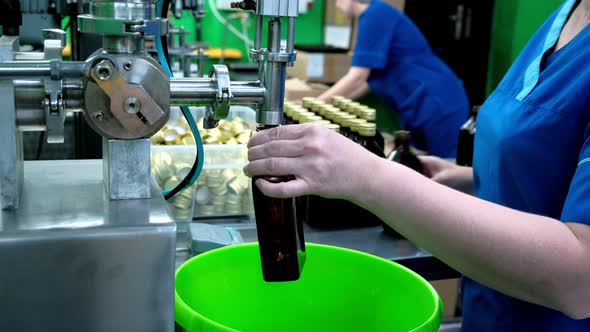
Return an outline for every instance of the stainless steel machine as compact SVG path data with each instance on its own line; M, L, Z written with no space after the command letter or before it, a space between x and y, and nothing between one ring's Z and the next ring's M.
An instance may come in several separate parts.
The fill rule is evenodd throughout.
M227 116L231 105L247 104L256 107L258 123L277 126L282 120L286 67L295 60L294 43L295 20L298 8L297 0L252 0L236 3L237 7L257 13L255 46L250 57L259 64L259 80L250 82L231 81L226 66L216 65L208 77L183 79L169 78L160 64L145 52L146 39L151 36L158 38L168 32L168 21L156 14L156 4L151 0L95 0L90 2L90 13L78 16L78 31L102 35L103 47L84 61L64 61L61 57L66 35L60 30L43 30L44 52L20 52L18 34L7 28L0 41L0 183L0 331L174 331L174 276L176 224L168 215L163 197L151 178L149 136L157 132L168 120L171 105L199 105L209 107L204 123L210 129ZM58 144L64 142L64 118L68 112L82 112L89 125L103 137L103 161L23 161L22 133L26 131L45 131L48 143ZM286 18L288 35L286 48L281 47L281 18ZM268 27L268 43L263 48L262 31L266 20Z

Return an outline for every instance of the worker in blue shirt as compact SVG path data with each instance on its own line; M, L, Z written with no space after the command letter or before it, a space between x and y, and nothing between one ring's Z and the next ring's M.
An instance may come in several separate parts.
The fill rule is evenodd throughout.
M440 58L435 55L424 37L416 26L406 16L390 5L378 0L372 1L368 4L355 0L336 0L337 6L352 18L358 18L358 31L352 59L352 65L347 74L330 89L320 96L321 100L330 101L331 97L339 95L354 99L361 97L370 90L391 108L399 113L402 127L412 132L412 144L418 149L443 158L455 158L459 128L467 119L469 111L469 102L462 82Z
M427 177L402 166L376 157L344 138L317 125L284 126L254 135L249 145L249 163L244 170L249 176L294 174L296 180L276 185L259 179L256 184L265 194L275 197L288 197L310 194L347 199L373 212L397 231L466 276L463 285L463 331L549 332L590 331L590 65L590 0L567 0L546 22L532 38L498 87L483 106L478 116L473 168L460 167L435 157L422 158ZM454 188L474 192L473 197Z

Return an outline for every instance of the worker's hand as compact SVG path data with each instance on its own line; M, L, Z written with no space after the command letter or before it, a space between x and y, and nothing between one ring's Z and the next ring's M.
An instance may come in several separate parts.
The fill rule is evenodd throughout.
M283 126L262 131L253 136L249 143L248 157L250 162L244 169L245 174L251 177L260 176L278 176L293 175L297 179L289 182L274 184L262 179L257 180L256 184L265 195L281 198L294 197L309 194L313 194L331 198L349 199L361 181L371 174L372 164L378 158L360 146L341 135L331 131L317 124L304 124Z
M473 193L473 174L472 168L459 166L446 160L437 157L429 156L419 156L424 168L424 174L434 181L460 191L467 193Z

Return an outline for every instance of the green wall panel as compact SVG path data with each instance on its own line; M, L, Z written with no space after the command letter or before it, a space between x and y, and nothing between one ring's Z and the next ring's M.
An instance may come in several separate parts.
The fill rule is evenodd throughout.
M490 59L490 63L488 79L488 94L493 91L513 62L535 32L547 18L564 0L496 0Z

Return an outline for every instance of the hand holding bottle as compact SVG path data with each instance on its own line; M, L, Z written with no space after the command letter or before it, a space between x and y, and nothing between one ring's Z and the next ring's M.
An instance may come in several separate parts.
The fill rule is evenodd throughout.
M255 183L265 195L281 198L313 194L331 198L350 199L361 182L366 180L374 170L375 163L384 161L348 139L320 125L314 124L303 124L278 127L260 132L253 136L249 144L248 158L250 162L244 169L245 174L252 177L273 175L277 176L288 175L294 175L296 180L280 183L271 183L261 178Z

